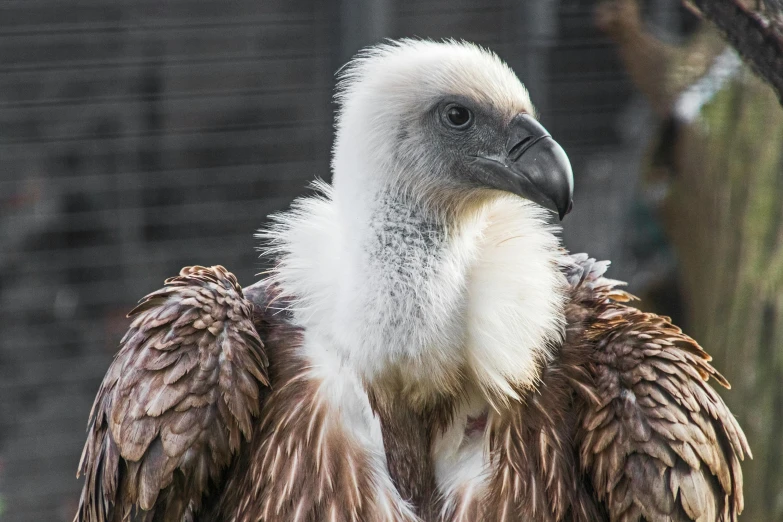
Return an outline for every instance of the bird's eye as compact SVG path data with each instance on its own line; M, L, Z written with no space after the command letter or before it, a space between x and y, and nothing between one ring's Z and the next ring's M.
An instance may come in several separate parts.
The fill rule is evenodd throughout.
M451 105L446 109L445 114L447 123L452 127L461 130L466 129L472 125L473 121L473 113L468 109L458 105Z

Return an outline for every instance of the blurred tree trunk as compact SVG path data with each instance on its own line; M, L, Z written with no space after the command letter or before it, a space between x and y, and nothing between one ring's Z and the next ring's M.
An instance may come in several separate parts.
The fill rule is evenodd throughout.
M675 140L669 192L660 207L664 226L678 256L680 276L687 308L689 331L715 358L715 363L735 388L724 396L746 431L755 459L745 464L746 519L757 521L783 520L783 115L770 88L745 72L744 77L728 85L704 108L700 120L680 128ZM652 167L648 180L660 176Z
M659 141L650 150L644 184L654 194L661 221L678 257L678 270L687 310L687 331L715 357L715 366L730 380L734 390L723 394L747 434L755 459L745 462L745 510L742 518L751 521L783 521L783 111L772 88L742 66L710 97L690 119L681 114L683 93L696 84L726 47L713 29L703 29L687 47L678 48L662 44L643 29L635 2L625 0L602 6L615 12L599 12L599 23L616 41L627 71L665 122Z

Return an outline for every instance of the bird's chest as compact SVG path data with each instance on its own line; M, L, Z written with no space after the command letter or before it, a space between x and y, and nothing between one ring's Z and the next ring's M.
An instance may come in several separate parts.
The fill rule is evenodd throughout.
M443 520L443 514L463 510L476 510L486 488L490 470L487 428L490 416L489 406L481 395L472 390L465 390L461 397L447 398L422 409L395 399L385 404L375 404L375 410L381 429L389 476L402 498L412 504L423 521Z
M366 470L356 469L356 475L364 478L371 486L365 494L410 508L415 514L415 522L442 520L441 513L477 510L487 488L487 480L490 473L488 427L491 420L489 404L475 385L464 379L454 380L459 391L447 394L439 392L426 397L418 393L419 387L401 373L370 383L360 381L353 370L330 360L322 355L308 362L317 383L317 395L312 402L322 405L319 413L332 424L323 447L330 451L336 448L351 447L356 456L351 458L366 462ZM326 461L344 460L343 454L331 454ZM304 425L296 432L307 433ZM314 455L316 461L324 456ZM389 520L406 520L396 517Z
M489 459L490 428L503 420L489 406L476 382L462 379L457 394L431 396L429 401L414 403L399 389L411 381L389 375L388 380L367 382L337 352L314 337L305 335L302 346L294 350L276 352L273 342L268 343L273 394L269 399L253 455L248 460L253 481L248 486L261 497L242 505L239 520L254 520L253 513L280 512L280 520L297 519L300 513L311 513L301 520L320 520L318 513L334 513L333 520L387 520L402 522L481 520L486 496L497 473ZM512 466L507 471L512 479L516 469Z

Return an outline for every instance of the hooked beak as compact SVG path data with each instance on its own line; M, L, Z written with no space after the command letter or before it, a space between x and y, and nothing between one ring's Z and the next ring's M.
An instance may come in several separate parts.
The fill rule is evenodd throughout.
M562 147L554 140L540 123L527 114L519 114L510 121L510 136L506 146L506 154L502 156L474 156L475 160L483 174L482 181L493 188L513 193L558 213L561 220L570 212L573 204L573 177L572 170L568 157Z

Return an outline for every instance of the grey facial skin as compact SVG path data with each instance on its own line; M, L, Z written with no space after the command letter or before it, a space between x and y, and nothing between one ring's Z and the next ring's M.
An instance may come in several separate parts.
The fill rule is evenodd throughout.
M567 154L540 123L527 113L520 113L510 119L490 106L464 96L449 96L438 100L419 129L412 128L401 137L401 145L407 141L408 147L400 146L401 150L414 151L410 158L436 158L430 165L440 165L439 184L450 184L455 188L489 188L512 193L556 212L561 220L572 209L573 187L573 173ZM469 110L471 115L470 124L460 127L452 125L448 118L448 110L455 106ZM428 144L426 152L416 149L422 143Z
M559 219L563 219L573 206L573 174L569 159L562 147L551 137L544 127L528 114L519 114L513 118L508 127L508 139L503 153L475 155L473 163L475 168L481 171L483 180L488 186L513 193L558 213Z

